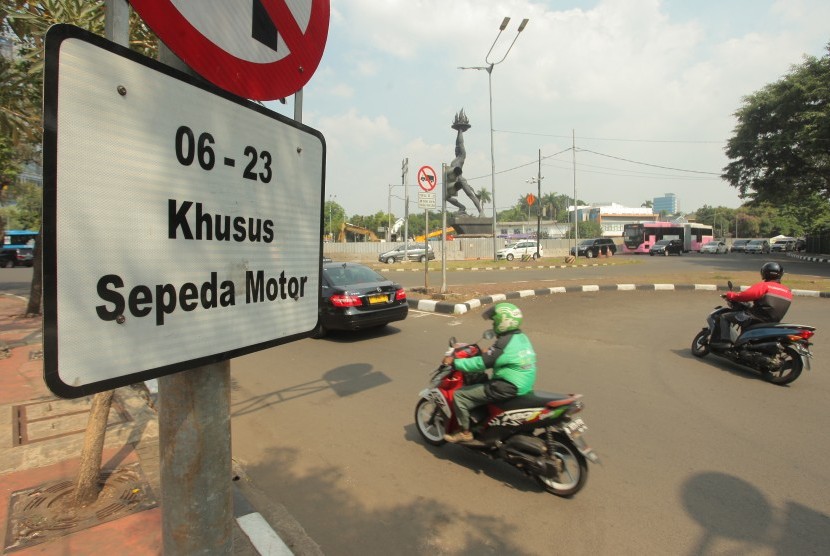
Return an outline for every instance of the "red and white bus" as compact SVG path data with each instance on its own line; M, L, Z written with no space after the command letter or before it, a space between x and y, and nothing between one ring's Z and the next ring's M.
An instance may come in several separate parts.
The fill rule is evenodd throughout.
M713 239L713 227L695 223L653 222L635 223L625 224L623 230L623 253L648 253L651 246L656 242L663 239L681 239L684 244L684 251L700 251L701 246Z

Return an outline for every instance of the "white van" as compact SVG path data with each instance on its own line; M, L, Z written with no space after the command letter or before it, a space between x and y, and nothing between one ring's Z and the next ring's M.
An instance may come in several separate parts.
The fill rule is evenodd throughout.
M511 244L509 244L496 252L497 259L504 259L511 261L515 258L530 257L536 260L537 256L537 242L534 240L521 240ZM538 253L539 257L543 256L543 252L540 246Z

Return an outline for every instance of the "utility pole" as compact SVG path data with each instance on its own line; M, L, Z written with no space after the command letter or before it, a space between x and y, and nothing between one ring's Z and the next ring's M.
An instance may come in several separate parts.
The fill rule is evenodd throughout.
M541 205L542 201L541 192L541 182L542 178L541 173L541 149L539 149L538 154L537 181L538 186L537 189L537 237L537 250L536 248L537 261L540 257L541 229L541 212L542 214Z
M576 172L576 159L575 155L576 151L575 146L575 130L572 129L572 150L573 172L573 187L574 209L574 250L575 256L578 256L578 241L579 237L578 230L578 206L577 195Z
M409 233L408 226L408 208L409 204L408 197L408 189L406 185L408 173L408 158L405 158L402 162L402 184L404 191L405 210L404 215L405 220L404 223L405 247L404 258L404 262L408 262Z

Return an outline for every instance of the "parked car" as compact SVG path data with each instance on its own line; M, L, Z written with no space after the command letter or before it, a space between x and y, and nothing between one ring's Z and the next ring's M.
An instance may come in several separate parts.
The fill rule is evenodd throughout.
M770 245L770 251L775 252L784 252L793 251L797 241L793 238L783 238L773 241Z
M33 248L18 247L16 248L5 248L0 251L0 267L7 268L12 268L18 266L33 266Z
M660 240L651 246L649 253L651 256L660 255L668 256L670 254L682 255L684 250L683 242L679 239L663 239L665 240Z
M725 242L721 240L713 240L701 246L700 253L724 254L728 252L728 249Z
M318 324L311 335L316 338L321 338L330 330L359 330L368 328L385 326L389 323L405 319L408 313L408 306L405 290L398 284L388 279L374 270L361 264L348 262L330 262L323 265Z
M378 260L388 264L403 261L408 254L408 260L415 261L424 262L428 259L435 260L435 254L431 245L410 243L406 251L406 245L401 245L391 250L380 254Z
M612 255L616 253L616 245L611 238L594 238L582 240L575 248L570 249L571 256L584 256L588 258L593 258L601 255Z
M756 239L750 241L745 248L745 252L748 254L764 254L770 252L770 245L768 241L764 239Z
M730 249L731 252L745 252L746 246L751 240L749 239L736 239L733 243Z
M496 254L497 259L505 259L509 261L526 256L532 257L533 259L537 259L537 242L534 240L522 240L508 245L504 248L497 251ZM539 257L543 256L543 251L541 247L539 247Z

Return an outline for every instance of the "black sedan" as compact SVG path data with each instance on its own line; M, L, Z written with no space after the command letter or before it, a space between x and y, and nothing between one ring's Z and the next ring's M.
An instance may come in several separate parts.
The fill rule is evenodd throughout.
M368 328L384 326L389 323L405 319L408 313L408 307L405 290L399 285L389 280L377 272L361 264L346 262L325 262L323 267L319 313L319 322L313 333L313 337L321 338L330 330L360 330Z
M668 256L670 254L682 255L684 250L682 241L678 239L672 239L668 240L659 240L650 248L649 253L651 256L660 255Z

